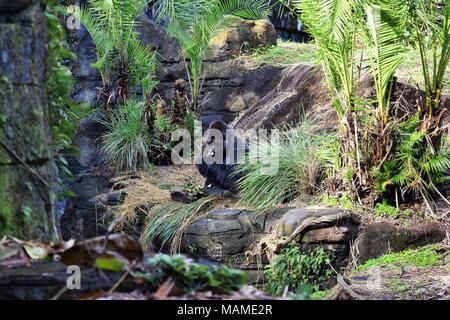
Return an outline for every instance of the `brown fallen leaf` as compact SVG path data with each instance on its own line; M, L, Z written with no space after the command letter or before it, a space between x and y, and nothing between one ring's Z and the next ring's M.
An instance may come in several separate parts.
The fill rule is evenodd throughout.
M62 253L61 259L64 264L69 265L76 265L93 266L98 257L101 256L108 255L118 257L123 257L129 264L142 262L143 253L141 248L137 242L129 236L122 234L113 234L115 235L103 236L76 243L70 248Z
M173 289L175 284L175 280L171 277L169 277L158 289L153 295L154 299L159 300L165 300L171 293Z
M0 268L12 268L31 264L28 258L23 249L22 245L15 243L10 242L5 245L5 242L0 249Z

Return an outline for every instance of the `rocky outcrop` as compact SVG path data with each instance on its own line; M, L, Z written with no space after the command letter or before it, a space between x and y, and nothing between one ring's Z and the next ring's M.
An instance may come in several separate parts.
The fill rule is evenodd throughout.
M214 120L232 121L238 113L258 101L263 93L268 92L273 84L271 80L275 77L279 69L275 67L265 67L254 70L249 70L245 63L234 60L233 58L243 52L256 47L276 44L277 37L275 29L269 21L263 20L253 21L239 20L234 24L222 31L213 39L205 61L205 77L201 98L206 98L203 120L208 124ZM160 83L157 89L157 94L167 101L173 99L175 95L175 82L178 78L187 80L185 65L178 42L167 34L162 26L157 24L149 13L140 17L139 31L142 42L158 52L160 66L157 76ZM101 85L101 78L99 72L90 65L96 62L95 45L85 28L71 31L71 46L79 58L71 68L78 80L75 86L74 99L79 102L97 103L96 98L98 90ZM248 88L250 92L245 93L242 87Z
M281 71L279 75L274 79L275 84L270 91L263 96L254 104L241 113L234 121L231 126L245 130L259 128L266 128L268 129L284 125L293 125L300 120L302 114L308 112L317 117L324 127L335 128L337 118L335 113L330 104L330 100L327 94L327 90L322 71L320 66L316 65L304 65L300 64L287 67Z
M23 0L18 1L0 0L0 168L0 234L45 241L57 241L59 236L53 205L55 197L51 188L54 183L55 171L49 127L46 90L46 64L48 53L46 20L39 1Z
M268 129L285 125L293 125L301 119L301 115L307 113L311 121L318 127L322 129L330 129L337 128L338 121L336 112L332 105L324 74L320 65L311 65L297 64L280 69L279 73L273 73L270 80L273 85L272 89L265 93L259 95L259 99L254 103L247 104L243 111L232 121L231 126L244 130L262 128ZM401 103L402 108L398 108L395 112L398 119L404 115L405 110L413 111L417 110L417 98L425 99L425 93L410 85L397 81L393 95L392 101ZM371 77L367 76L360 81L360 97L375 98L375 93ZM450 97L443 96L442 101L443 107L450 111ZM448 114L443 123L449 123ZM247 88L243 88L243 92L252 92Z
M190 225L182 242L181 251L200 258L223 263L249 271L252 276L252 281L257 282L263 279L262 271L264 265L268 263L264 256L259 263L254 257L248 260L245 254L258 239L274 231L281 236L289 236L298 225L307 218L333 215L343 211L339 209L317 208L309 208L303 209L295 208L293 209L279 209L260 214L237 209L230 209L211 211L204 217ZM309 250L321 246L331 254L334 267L339 268L346 266L348 259L350 247L350 241L356 237L358 231L359 221L355 215L353 218L319 224L307 229L301 238L296 239L297 243L304 250Z
M437 223L423 223L408 227L399 227L387 222L377 223L367 225L361 230L361 234L358 240L357 245L358 259L360 263L366 262L367 260L379 257L389 252L399 252L408 249L415 248L429 244L438 243L444 240L448 231L444 226Z

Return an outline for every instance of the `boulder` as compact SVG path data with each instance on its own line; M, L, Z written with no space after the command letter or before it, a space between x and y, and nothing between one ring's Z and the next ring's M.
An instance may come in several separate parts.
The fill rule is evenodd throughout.
M225 29L219 32L212 40L206 56L206 60L218 61L232 58L248 50L262 46L268 46L275 45L277 41L277 34L275 29L271 22L267 20L259 20L253 21L241 19L236 19L237 21Z
M368 260L384 255L390 251L397 252L410 248L414 248L428 244L437 243L444 240L449 230L437 223L422 223L408 227L401 227L385 222L380 223L375 223L367 225L362 229L357 244L357 251L359 254L359 262L362 263Z
M226 262L234 255L244 253L262 231L261 226L252 220L252 213L248 213L242 210L234 209L227 209L223 210L212 211L207 214L205 218L201 218L189 226L182 242L182 246L181 251L193 254L202 258L219 262Z
M278 80L271 90L262 96L255 104L251 105L234 120L232 126L245 130L260 128L270 129L278 126L287 125L294 125L300 120L303 113L308 112L313 116L316 116L323 128L335 128L337 119L336 114L331 106L327 91L326 85L321 67L317 65L306 65L300 64L287 67L282 70Z
M289 236L298 224L308 217L334 215L345 211L340 209L324 208L287 208L272 210L258 214L238 209L227 209L208 212L205 217L196 221L189 226L182 242L181 252L207 260L224 263L242 269L248 270L251 275L251 281L258 282L263 279L262 267L270 262L264 256L260 262L255 256L246 256L246 252L250 250L252 245L263 236L274 231L278 231L280 236ZM355 239L358 231L359 221L357 215L351 215L350 218L317 225L307 230L302 239L298 239L298 245L305 251L321 246L326 251L332 253L332 263L337 268L345 267L348 260L351 239Z

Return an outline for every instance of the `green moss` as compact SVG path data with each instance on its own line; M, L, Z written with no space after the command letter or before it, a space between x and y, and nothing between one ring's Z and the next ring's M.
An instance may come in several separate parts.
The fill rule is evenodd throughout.
M12 235L16 233L16 225L14 222L14 201L10 192L6 191L11 189L11 178L9 173L5 170L0 169L0 190L3 190L0 193L0 235Z
M391 279L388 284L391 289L396 292L399 293L405 292L411 289L411 285L402 281L399 279Z
M375 215L380 216L386 216L395 218L396 217L408 218L412 215L412 211L408 209L402 210L388 204L387 202L383 201L383 203L377 203L375 207Z
M291 42L279 40L276 45L267 47L261 47L253 50L246 54L244 54L239 58L250 60L257 64L282 65L289 65L301 63L307 63L312 64L317 62L317 55L315 46L312 44Z
M328 292L323 290L318 290L320 291L316 291L311 294L311 299L315 300L319 300L323 299L327 296Z
M442 264L441 254L439 253L440 247L436 245L430 245L417 249L413 250L411 249L396 253L391 253L387 254L375 259L372 259L361 265L357 269L357 271L362 271L373 267L389 265L393 265L401 267L411 266L424 267L438 266Z

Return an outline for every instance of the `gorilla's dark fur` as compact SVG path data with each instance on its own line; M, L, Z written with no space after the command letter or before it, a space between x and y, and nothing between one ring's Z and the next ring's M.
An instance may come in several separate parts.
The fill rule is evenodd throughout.
M244 152L248 152L248 146L245 141L238 137L234 129L228 126L224 121L216 120L211 123L204 136L202 150L202 155L205 150L210 153L216 153L217 146L214 140L214 136L211 129L215 129L221 131L223 138L223 142L222 153L224 158L227 157L226 150L230 148L230 144L234 144L234 152L232 160L234 160L231 164L226 162L225 160L223 164L217 163L207 164L202 160L201 164L197 164L197 167L201 175L206 178L205 187L206 192L212 194L217 194L228 195L236 193L237 189L237 182L240 178L240 175L233 174L238 155L238 150L244 148L245 148ZM227 139L227 130L229 130L228 135L231 133L231 139Z

